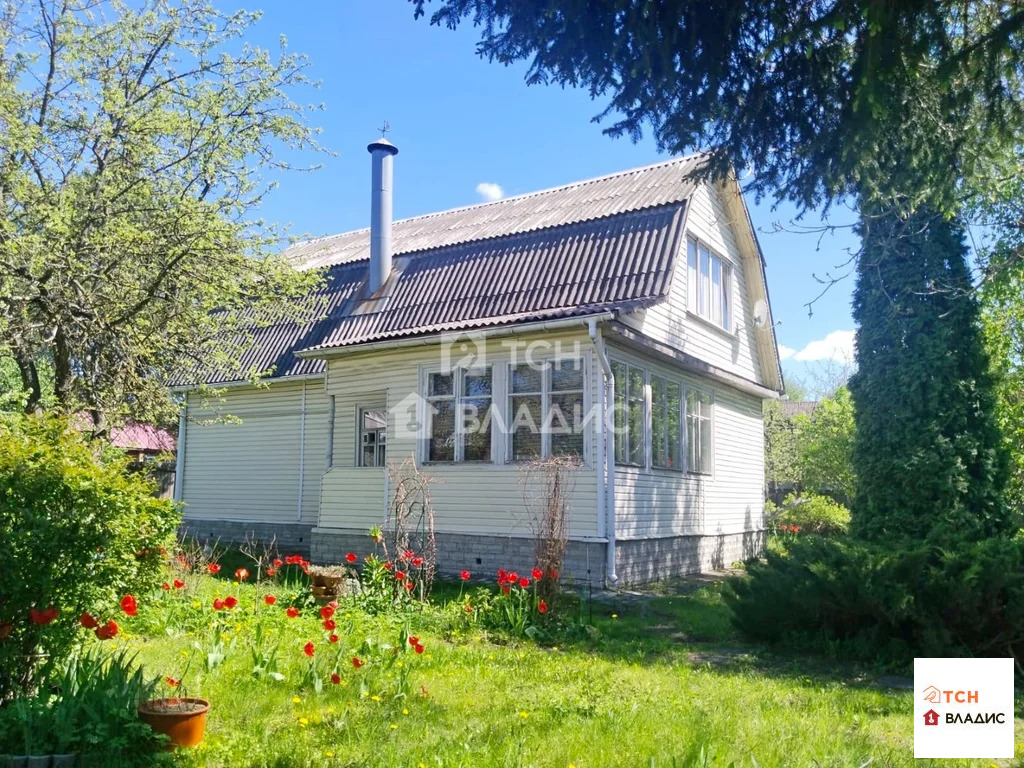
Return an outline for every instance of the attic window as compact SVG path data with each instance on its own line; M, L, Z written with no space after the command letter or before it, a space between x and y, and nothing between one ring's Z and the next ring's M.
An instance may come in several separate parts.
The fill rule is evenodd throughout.
M721 257L693 238L688 238L688 310L728 331L732 331L732 270L730 265Z

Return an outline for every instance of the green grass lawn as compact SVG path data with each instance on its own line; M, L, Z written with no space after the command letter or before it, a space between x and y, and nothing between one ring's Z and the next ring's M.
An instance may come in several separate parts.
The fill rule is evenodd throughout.
M369 616L343 605L337 616L341 642L330 645L313 610L294 620L284 619L280 600L273 610L272 631L281 641L283 682L254 678L246 644L254 619L242 613L229 635L238 637L225 662L208 674L195 662L184 681L188 689L212 701L207 736L201 747L175 755L176 764L191 766L423 766L591 768L597 766L910 766L912 758L912 693L876 688L867 672L814 660L775 657L744 644L732 632L718 584L670 586L647 598L583 601L582 612L598 631L561 644L514 640L470 628L458 630L436 610L412 617L407 628L425 644L424 654L403 653L403 667L389 674L410 674L409 696L378 695L379 687L392 682L379 675L367 689L361 686L374 670L353 668L349 660L365 636L394 642L403 620ZM130 633L129 643L152 675L179 677L194 637L173 632ZM215 595L236 594L246 607L255 603L255 588L205 576L191 576L184 594L170 598L207 605ZM343 684L327 684L321 693L299 689L299 681L309 662L301 650L307 639L315 642L318 661L338 654ZM436 590L435 601L454 600L457 585ZM991 766L993 761L950 761L935 764ZM457 616L462 600L446 616Z

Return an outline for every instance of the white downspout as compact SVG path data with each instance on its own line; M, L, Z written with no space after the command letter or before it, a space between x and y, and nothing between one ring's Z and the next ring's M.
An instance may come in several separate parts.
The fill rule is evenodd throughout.
M608 437L609 426L614 425L614 376L606 352L602 335L595 319L591 319L587 327L604 374L605 391L602 404L604 408L599 430L599 443L604 445L604 469L607 487L604 494L605 510L605 528L607 561L606 568L608 584L613 585L618 581L616 569L616 546L614 464L614 439Z
M187 393L179 411L179 425L177 441L176 463L175 474L175 483L173 499L176 503L181 502L183 495L184 471L185 466L184 461L186 442L187 416Z
M301 410L300 435L298 481L297 518L297 522L302 522L302 509L304 478L305 429L306 413L306 394L307 382L303 381Z

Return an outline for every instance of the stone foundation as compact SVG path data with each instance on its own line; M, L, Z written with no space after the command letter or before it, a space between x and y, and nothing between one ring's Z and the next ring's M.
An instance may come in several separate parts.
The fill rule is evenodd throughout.
M311 537L312 525L297 523L280 523L193 519L185 518L179 529L180 534L194 538L202 542L210 542L219 541L223 544L239 544L245 541L246 537L254 537L263 542L275 541L280 555L299 554L309 558L311 550Z
M759 555L764 551L765 531L750 531L742 533L713 535L689 535L659 538L619 540L616 544L616 570L620 585L645 583L674 576L692 574L727 568L733 564Z
M616 567L619 586L644 583L672 577L721 569L761 554L765 543L764 531L706 536L692 535L659 538L618 540L616 546ZM275 538L280 554L300 554L319 564L343 563L346 553L353 552L362 557L373 550L367 531L317 528L307 524L184 519L180 531L201 541L219 541L224 544L240 544L250 535L267 542ZM436 538L439 576L456 579L463 569L468 570L477 578L490 578L501 568L527 574L534 565L534 541L528 537L437 533ZM603 540L573 540L568 542L562 576L566 581L580 585L605 586L606 544Z
M764 531L708 536L693 535L650 539L619 540L616 549L616 568L620 586L650 582L670 577L726 568L733 563L759 555L764 547ZM527 537L436 533L438 572L443 577L456 577L465 568L475 576L488 578L500 568L527 573L534 565L534 541ZM599 540L573 540L568 542L562 573L563 578L574 583L604 587L606 575L606 542ZM347 553L353 552L362 557L372 549L364 531L315 528L312 532L311 560L316 563L342 563Z
M490 578L501 568L527 575L535 563L533 539L526 537L436 533L438 575L448 578L457 578L462 570L469 570L475 578ZM341 563L348 552L353 552L362 557L372 550L370 539L364 531L318 528L313 530L312 563ZM562 576L574 582L603 586L605 567L605 543L601 541L568 541Z

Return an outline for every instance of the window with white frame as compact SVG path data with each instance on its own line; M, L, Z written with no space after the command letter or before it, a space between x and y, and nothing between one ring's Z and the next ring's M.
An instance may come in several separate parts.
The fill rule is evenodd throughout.
M644 369L615 361L612 365L615 387L614 416L615 462L619 464L645 466L646 401L645 390L645 373Z
M688 471L703 474L711 474L713 469L712 403L712 399L709 394L696 389L688 388L686 395L686 412L688 459Z
M688 307L690 311L728 331L732 331L732 271L730 266L723 258L709 250L704 244L693 238L688 238Z
M682 456L682 402L681 385L676 382L651 374L651 390L652 434L651 457L652 466L656 468L679 470L683 469Z
M491 462L491 424L493 384L490 366L476 369L463 369L447 372L434 372L427 374L426 391L428 430L424 457L429 461L462 461Z
M557 456L573 456L582 457L584 444L583 387L584 378L582 361L575 359L561 359L540 363L517 364L509 366L509 455L512 462Z
M386 460L386 414L384 410L361 408L359 412L359 466L366 467L384 467Z

